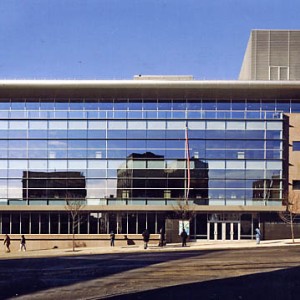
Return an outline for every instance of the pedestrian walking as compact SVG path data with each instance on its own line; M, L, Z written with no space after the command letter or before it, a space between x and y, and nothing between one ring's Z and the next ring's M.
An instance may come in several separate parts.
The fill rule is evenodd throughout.
M161 228L159 232L160 236L159 234L159 246L162 247L164 246L165 236L165 232L163 228Z
M114 231L111 231L110 234L110 246L113 247L114 247L115 243L114 245L115 239L115 235Z
M24 235L21 236L20 247L20 251L26 251L26 240Z
M148 230L149 229L145 229L142 234L144 243L144 249L147 249L148 247L148 243L150 239L150 234Z
M186 244L187 237L188 237L187 233L184 228L183 229L180 236L181 236L182 242L182 247L188 246Z
M260 244L261 236L261 232L258 226L255 230L256 234L256 244Z
M10 242L11 244L10 238L8 234L5 235L4 244L6 248L6 252L10 252Z

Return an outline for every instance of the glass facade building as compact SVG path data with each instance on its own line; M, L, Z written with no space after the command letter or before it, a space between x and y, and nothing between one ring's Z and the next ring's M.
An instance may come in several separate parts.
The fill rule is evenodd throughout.
M283 238L287 231L277 215L286 209L284 205L287 193L292 190L299 195L300 185L299 151L300 147L300 89L297 45L300 35L298 31L255 31L249 41L239 80L231 81L198 81L189 76L137 76L132 80L45 80L0 81L0 233L36 235L61 235L71 233L71 219L66 206L69 202L80 202L82 219L77 231L87 245L92 235L107 234L113 229L117 235L127 238L128 234L140 235L146 227L153 235L165 226L167 234L179 236L175 227L167 233L168 225L177 223L181 212L177 205L185 203L192 215L189 219L189 234L191 239L237 240L254 238L254 228L260 225L265 238ZM287 41L291 43L289 47L281 47Z
M242 101L238 102L194 99L172 100L149 100L113 99L109 101L101 99L9 99L1 102L0 123L0 175L0 205L64 205L67 198L84 199L87 205L170 205L183 198L189 181L189 202L204 205L281 205L284 174L283 169L284 150L283 123L283 112L281 104L274 101ZM294 107L285 102L285 108L292 111ZM190 157L189 163L186 158L187 149ZM186 133L188 137L188 150L186 144Z

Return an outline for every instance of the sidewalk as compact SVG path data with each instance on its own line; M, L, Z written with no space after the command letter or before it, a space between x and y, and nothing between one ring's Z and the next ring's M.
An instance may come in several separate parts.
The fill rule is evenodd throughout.
M255 240L225 241L208 241L206 240L188 243L187 247L182 247L181 243L169 244L163 247L158 247L157 244L149 244L149 248L145 250L142 245L124 246L120 246L116 245L115 247L92 247L94 248L80 247L76 248L74 252L70 249L55 249L33 250L28 249L26 252L14 251L6 254L3 249L0 255L0 260L5 259L31 258L46 257L75 256L87 255L108 254L112 253L116 254L118 253L151 252L158 252L163 251L167 252L172 251L184 251L207 250L241 249L248 248L277 247L300 246L300 239L296 239L293 244L291 239L285 239L283 240L272 240L262 241L258 246Z

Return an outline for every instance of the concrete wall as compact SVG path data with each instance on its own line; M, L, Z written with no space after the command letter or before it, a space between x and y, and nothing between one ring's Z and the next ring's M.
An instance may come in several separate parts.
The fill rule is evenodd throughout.
M263 235L262 239L265 240L287 239L291 239L291 228L289 224L281 223L265 223L263 226L262 231L262 235ZM300 224L294 224L294 230L295 238L300 238Z

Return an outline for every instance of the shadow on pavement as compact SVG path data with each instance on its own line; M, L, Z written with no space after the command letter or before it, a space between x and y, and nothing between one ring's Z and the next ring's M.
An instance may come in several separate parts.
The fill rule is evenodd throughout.
M172 300L183 300L181 299L196 300L202 299L209 300L237 300L261 300L259 299L268 300L270 299L275 300L279 299L290 300L299 299L300 291L300 267L296 267L283 270L276 271L231 278L214 280L197 283L175 286L148 291L116 296L107 298L110 300L151 300L155 299Z
M164 252L156 253L152 252L107 254L66 256L45 258L26 258L18 259L0 260L0 299L18 296L53 288L65 286L98 278L103 278L114 274L145 267L159 263L180 260L188 257L201 256L214 252L218 252L220 250L204 251L190 251Z

